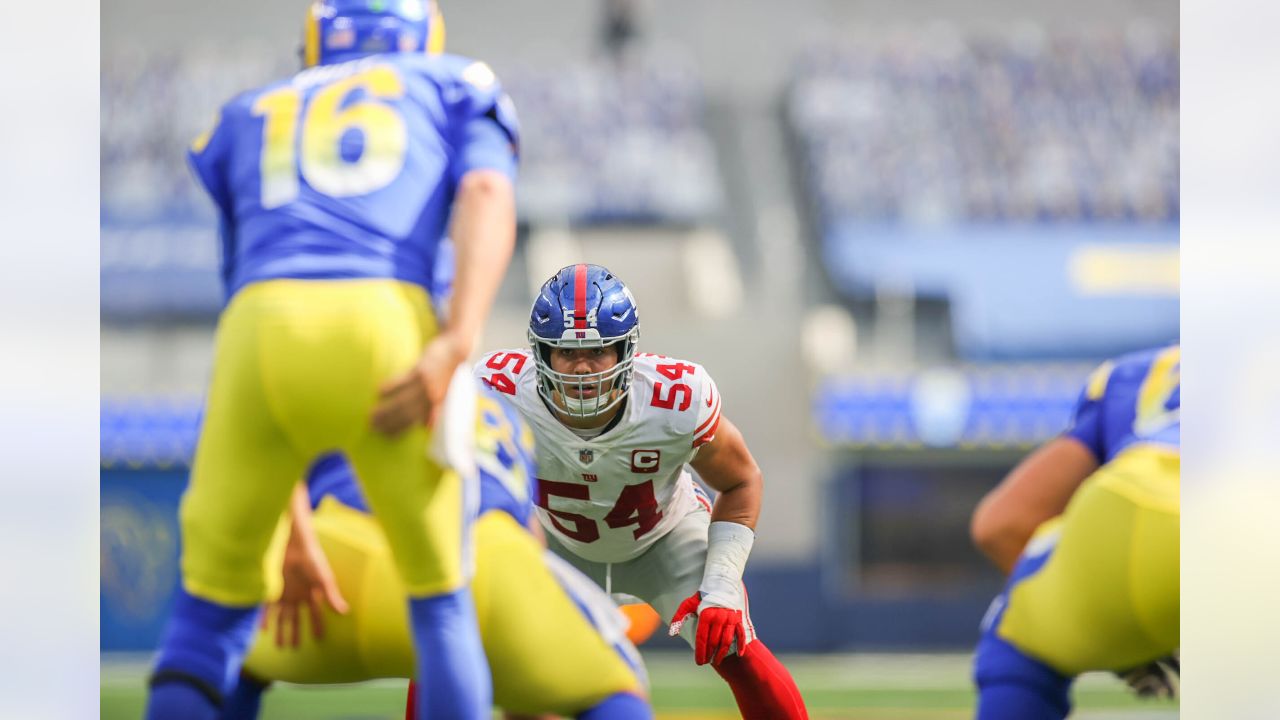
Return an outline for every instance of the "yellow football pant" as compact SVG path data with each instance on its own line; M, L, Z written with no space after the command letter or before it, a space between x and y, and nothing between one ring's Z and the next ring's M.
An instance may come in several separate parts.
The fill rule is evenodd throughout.
M1097 471L1079 489L1060 518L1045 523L1029 545L1052 540L1052 533L1059 534L1046 565L1013 588L998 632L1001 637L1065 675L1073 676L1088 670L1125 670L1165 655L1179 647L1179 565L1180 457L1177 451L1157 445L1138 445L1125 451Z
M482 641L492 674L495 704L509 711L528 714L552 713L573 715L618 692L643 693L643 682L586 618L544 563L542 547L507 512L489 511L475 523L477 566L471 585ZM393 569L387 545L370 517L327 497L314 514L314 527L350 609L344 616L326 610L324 639L317 641L305 625L299 648L279 648L275 642L275 618L258 634L243 669L260 680L316 684L341 683L393 677L411 678L415 667L404 588Z
M372 431L369 418L381 384L412 367L437 329L427 294L418 286L391 280L279 280L252 284L239 292L221 315L216 337L213 376L189 485L180 507L183 550L181 565L185 590L199 597L230 606L257 605L269 596L268 578L279 579L278 563L267 568L263 561L294 485L319 453L341 449L350 458L372 509L384 529L408 592L418 597L448 592L463 586L462 539L464 524L461 481L428 459L428 431L417 426L392 439Z

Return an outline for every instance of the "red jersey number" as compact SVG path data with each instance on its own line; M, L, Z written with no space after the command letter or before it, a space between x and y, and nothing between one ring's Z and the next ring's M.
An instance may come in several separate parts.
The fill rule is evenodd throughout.
M484 365L495 370L505 370L507 365L513 363L512 374L519 374L528 358L525 354L515 352L495 354ZM516 395L516 384L509 376L501 372L494 372L487 379L488 384L496 390L505 394Z
M549 497L554 496L580 500L589 500L589 487L582 485L546 480L538 478L537 505L547 511L551 518L552 525L565 536L583 543L592 543L599 539L599 529L595 521L584 515L551 509ZM560 521L570 522L573 526L567 526Z
M552 509L549 504L552 496L580 500L590 500L590 490L589 486L545 480L538 478L537 505L547 511L551 518L551 524L562 534L584 544L595 542L600 536L598 525L594 520L583 515ZM640 484L624 486L614 506L604 518L605 524L614 529L636 525L632 538L638 540L657 526L663 516L656 500L652 480Z
M677 402L679 402L678 410L683 411L688 409L692 400L692 389L686 384L675 384L667 388L667 394L663 395L664 385L659 382L654 382L651 406L667 409L677 409Z
M676 409L679 402L678 410L683 411L688 409L692 401L693 392L690 386L684 383L675 383L665 388L667 392L663 394L664 386L662 382L654 382L651 406L670 410ZM656 372L673 381L678 381L687 373L691 374L695 373L695 367L689 364L677 362L660 364L656 366Z
M658 364L656 367L657 372L672 380L679 380L686 372L691 374L695 372L695 367L689 364L676 362L678 363Z
M633 533L634 539L638 539L653 529L663 517L655 497L652 480L644 483L625 486L614 506L604 519L609 528L617 529L631 525L638 526Z

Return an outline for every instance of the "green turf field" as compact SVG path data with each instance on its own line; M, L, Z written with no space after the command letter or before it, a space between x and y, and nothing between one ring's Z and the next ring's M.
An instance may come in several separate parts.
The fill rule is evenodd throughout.
M792 671L815 719L900 720L947 720L971 717L973 696L968 684L968 657L964 655L857 655L786 656L782 658ZM382 681L363 685L326 688L283 686L271 690L264 703L263 720L381 720L403 717L404 681ZM658 717L671 720L728 720L737 717L730 691L709 668L695 668L685 654L665 653L645 653ZM1102 674L1084 677L1077 685L1075 696L1077 711L1072 717L1093 720L1167 720L1178 717L1177 704L1166 701L1140 701L1129 696L1119 681ZM105 720L135 720L141 716L144 700L145 658L103 658L101 676L101 717Z

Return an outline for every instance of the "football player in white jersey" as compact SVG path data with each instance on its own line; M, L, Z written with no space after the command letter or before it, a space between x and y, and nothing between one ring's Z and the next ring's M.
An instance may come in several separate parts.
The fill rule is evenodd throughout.
M762 475L737 428L722 415L721 398L708 372L696 363L635 351L640 331L635 300L622 281L601 265L580 264L563 268L543 285L531 311L528 349L492 352L476 365L476 375L509 397L535 431L538 472L537 513L551 548L611 593L637 597L653 606L671 628L694 647L696 664L710 664L729 683L743 717L779 720L808 717L803 701L790 674L755 635L741 578L753 541L762 495ZM693 481L689 466L718 494L714 505Z

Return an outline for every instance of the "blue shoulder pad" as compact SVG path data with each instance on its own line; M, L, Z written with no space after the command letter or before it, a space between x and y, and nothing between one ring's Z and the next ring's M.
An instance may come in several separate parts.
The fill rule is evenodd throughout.
M1079 396L1071 418L1070 425L1064 434L1078 441L1087 447L1100 464L1105 456L1103 427L1105 419L1103 411L1103 400L1111 383L1115 366L1114 361L1106 361L1091 373Z
M226 102L219 110L211 127L194 139L188 149L188 160L195 175L212 199L225 219L231 217L234 200L229 178L229 165L236 147L236 135L243 131L242 123L250 114L248 109L253 99L261 92L260 88L241 93Z
M519 137L519 124L514 105L491 68L485 63L457 55L443 55L424 59L416 64L440 87L443 104L450 126L450 135L457 152L454 162L453 174L456 179L472 169L498 169L514 179L518 157Z

